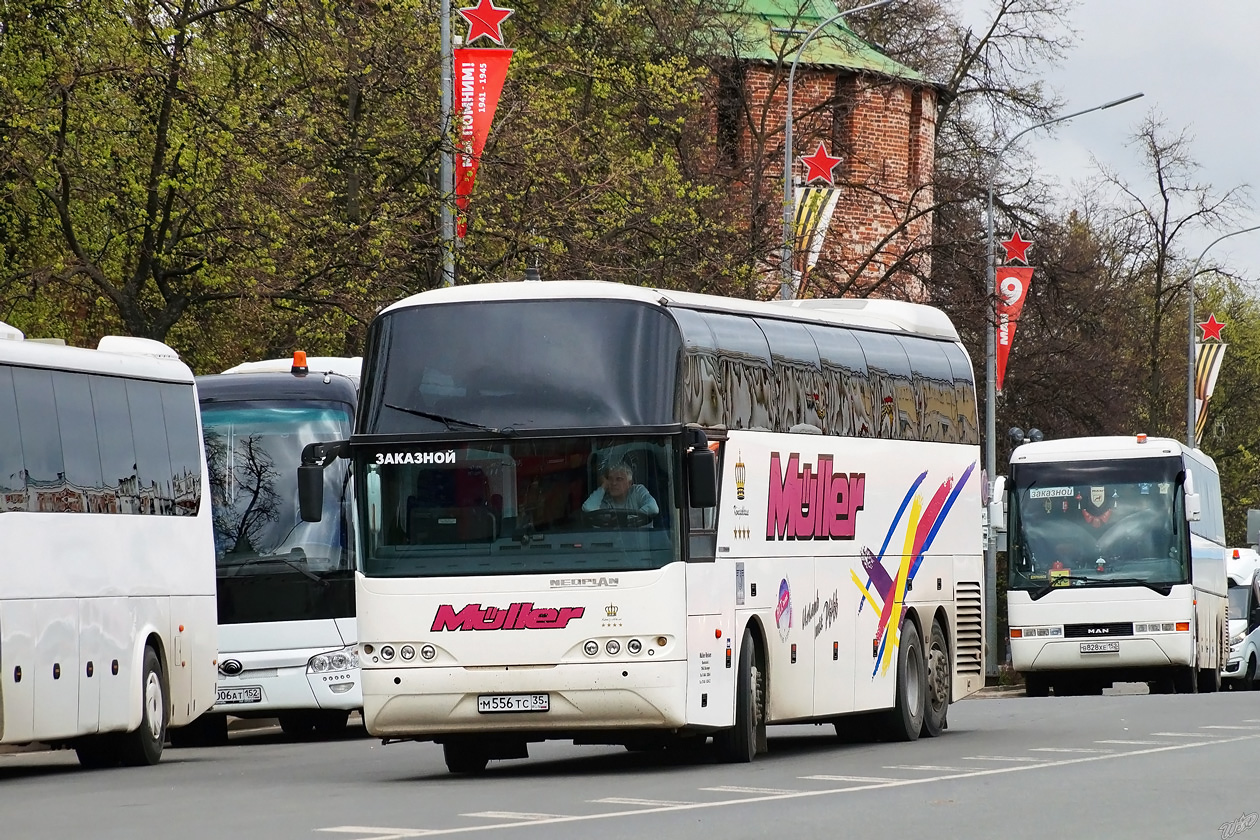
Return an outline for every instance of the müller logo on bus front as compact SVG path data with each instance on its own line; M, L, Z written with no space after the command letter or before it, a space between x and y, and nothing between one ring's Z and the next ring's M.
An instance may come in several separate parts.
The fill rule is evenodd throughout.
M469 604L458 610L452 605L439 605L430 632L474 630L560 629L566 627L570 620L583 617L585 607L536 608L532 602L515 602L505 608L490 606L483 607L479 604Z

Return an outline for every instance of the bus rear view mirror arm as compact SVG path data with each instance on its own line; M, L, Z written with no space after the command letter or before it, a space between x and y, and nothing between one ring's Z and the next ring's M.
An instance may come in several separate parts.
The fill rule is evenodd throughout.
M305 522L321 522L323 510L324 470L345 454L346 440L327 443L316 442L306 445L303 449L298 474L298 487L300 515Z

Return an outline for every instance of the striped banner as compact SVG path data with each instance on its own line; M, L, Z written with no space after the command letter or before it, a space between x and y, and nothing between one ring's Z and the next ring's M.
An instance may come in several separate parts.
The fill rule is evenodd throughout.
M1227 343L1215 342L1196 342L1195 365L1195 381L1194 385L1196 401L1195 438L1197 444L1201 440L1206 427L1207 403L1213 392Z
M831 186L807 187L797 188L793 228L794 235L793 268L798 280L816 265L838 198L839 190Z

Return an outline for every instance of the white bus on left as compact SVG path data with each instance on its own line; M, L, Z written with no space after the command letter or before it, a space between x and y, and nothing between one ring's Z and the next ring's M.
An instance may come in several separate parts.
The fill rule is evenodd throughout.
M40 742L75 748L83 766L150 765L160 761L168 728L189 724L214 703L217 648L213 541L196 391L192 372L167 345L144 339L106 336L94 351L25 340L21 332L0 323L0 603L0 744Z

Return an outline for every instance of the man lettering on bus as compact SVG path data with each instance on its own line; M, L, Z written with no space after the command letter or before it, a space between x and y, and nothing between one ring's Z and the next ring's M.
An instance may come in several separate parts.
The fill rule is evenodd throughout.
M637 512L650 517L656 516L659 512L658 504L644 486L634 483L632 468L624 462L618 461L604 467L600 487L595 490L582 505L582 510L587 512L606 510Z

